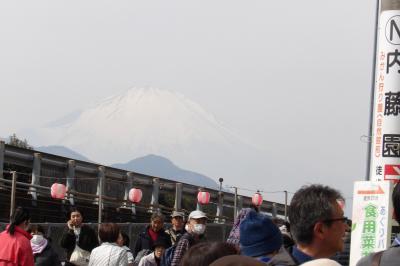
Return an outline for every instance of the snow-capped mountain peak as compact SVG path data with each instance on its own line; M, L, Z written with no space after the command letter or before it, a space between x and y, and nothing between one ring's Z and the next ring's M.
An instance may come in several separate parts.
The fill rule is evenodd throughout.
M149 154L155 154L166 157L188 169L207 172L205 165L215 165L221 158L230 156L246 145L234 134L219 123L215 117L198 104L179 93L171 91L152 88L134 88L120 94L109 97L75 115L73 120L69 119L64 124L60 121L53 122L51 127L44 128L40 131L47 142L40 144L45 145L53 144L66 146L100 163L109 164L128 160ZM53 143L47 143L51 139Z

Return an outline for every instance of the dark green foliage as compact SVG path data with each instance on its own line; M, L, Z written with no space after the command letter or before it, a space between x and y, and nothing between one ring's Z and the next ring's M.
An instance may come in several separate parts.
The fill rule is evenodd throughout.
M28 149L32 149L32 146L29 145L26 139L22 140L17 137L15 133L13 133L13 135L9 137L9 140L7 144L18 147Z

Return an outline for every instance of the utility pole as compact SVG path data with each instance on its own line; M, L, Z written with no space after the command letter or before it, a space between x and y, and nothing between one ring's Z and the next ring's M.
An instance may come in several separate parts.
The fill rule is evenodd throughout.
M14 170L12 173L12 182L11 193L10 210L10 220L13 215L15 210L15 206L16 190L16 186L17 174Z
M288 197L288 193L285 189L284 194L285 192L285 206L284 210L285 222L287 222L287 209Z

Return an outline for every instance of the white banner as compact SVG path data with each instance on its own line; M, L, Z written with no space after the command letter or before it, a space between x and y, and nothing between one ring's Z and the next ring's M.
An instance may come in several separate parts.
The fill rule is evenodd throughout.
M353 202L352 225L351 239L350 260L350 266L355 266L359 259L373 252L386 249L390 246L392 222L392 215L393 211L391 197L393 186L391 181L357 181L354 186Z
M373 128L371 143L371 157L370 180L387 180L400 179L400 79L400 10L388 10L382 12L379 18L376 64L375 68L376 72L374 93Z

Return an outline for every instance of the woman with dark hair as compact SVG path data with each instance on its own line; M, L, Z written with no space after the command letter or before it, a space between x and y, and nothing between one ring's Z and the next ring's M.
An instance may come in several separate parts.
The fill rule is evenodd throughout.
M128 260L127 251L118 245L117 242L120 242L122 237L119 226L114 223L102 223L99 228L99 238L102 243L99 247L95 248L90 255L89 266L128 266Z
M17 207L6 230L0 233L0 265L13 265L30 266L34 266L34 261L30 240L33 237L26 231L30 221L30 215L28 210L21 207Z
M51 246L48 239L46 239L43 227L39 225L30 225L28 231L32 235L31 244L32 249L34 257L35 266L47 266L51 265L58 266L62 266L58 255Z
M134 264L134 260L133 253L129 247L130 245L130 240L129 236L125 233L121 231L121 235L117 241L117 244L125 250L127 251L128 261L128 266L133 266Z
M77 208L72 207L69 212L67 226L64 231L60 241L60 245L66 250L67 256L67 260L65 265L73 265L84 266L88 265L90 253L93 249L99 245L97 236L94 230L90 226L83 224L83 217L81 212Z
M181 266L207 266L216 260L220 258L225 256L238 254L237 248L233 245L228 243L220 242L202 242L197 244L190 248L188 252L184 256L182 260Z

